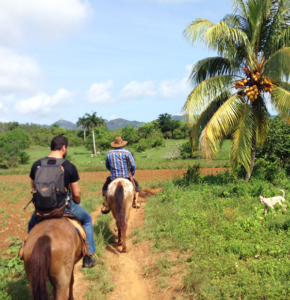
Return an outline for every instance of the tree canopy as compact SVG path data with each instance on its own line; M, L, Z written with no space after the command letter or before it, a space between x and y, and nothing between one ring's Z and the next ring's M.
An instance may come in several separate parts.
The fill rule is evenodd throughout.
M268 134L269 113L266 104L268 98L279 114L286 119L290 120L290 85L288 81L290 73L290 29L289 25L290 15L290 0L277 0L273 1L265 0L232 0L234 7L234 12L225 16L220 22L216 24L208 20L200 18L191 23L184 31L184 35L193 45L198 41L207 48L216 52L217 56L203 59L195 64L190 75L190 80L194 87L187 99L183 108L184 113L188 114L189 121L194 123L191 138L193 146L198 144L206 158L210 158L218 152L217 144L233 129L230 160L234 168L241 164L247 171L246 180L249 180L254 164L257 146L262 146Z

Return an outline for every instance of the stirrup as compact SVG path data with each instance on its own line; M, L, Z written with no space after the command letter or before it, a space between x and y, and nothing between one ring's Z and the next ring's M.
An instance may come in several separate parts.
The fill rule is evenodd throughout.
M110 211L110 209L104 206L103 206L101 210L101 213L104 214L108 214Z

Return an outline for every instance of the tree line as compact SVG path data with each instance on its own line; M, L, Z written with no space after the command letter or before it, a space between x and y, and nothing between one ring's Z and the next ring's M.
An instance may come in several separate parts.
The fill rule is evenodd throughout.
M171 114L160 114L157 120L145 124L137 129L133 126L126 125L126 127L117 129L113 131L109 131L107 125L102 117L98 117L96 112L89 114L87 113L78 119L77 124L78 129L69 129L61 128L55 123L48 127L44 127L32 123L20 124L17 122L0 123L0 168L7 168L16 167L20 164L24 164L29 163L30 158L26 150L32 145L36 145L48 148L53 137L60 135L68 138L70 147L84 146L96 155L98 151L106 150L110 148L110 143L114 140L116 136L120 136L125 140L135 147L136 151L144 151L152 147L157 147L164 144L164 139L172 138L175 139L184 139L189 138L191 128L184 121L172 120Z

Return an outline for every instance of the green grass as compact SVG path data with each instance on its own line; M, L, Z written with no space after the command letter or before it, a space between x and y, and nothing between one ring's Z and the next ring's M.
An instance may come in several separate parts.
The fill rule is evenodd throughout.
M5 254L11 256L8 258L0 255L0 279L1 277L0 286L0 299L13 300L28 300L32 299L30 292L26 275L25 275L23 263L18 257L17 255L21 242L18 237L10 237L9 239L10 247Z
M98 257L98 264L94 268L88 269L82 269L85 274L85 278L90 281L90 285L88 290L86 294L88 298L93 300L96 299L103 300L108 299L106 294L113 290L112 277L110 273L107 269L105 261L104 256L105 249L108 243L114 242L114 238L109 226L111 219L106 216L101 215L98 219L94 225L95 240L96 248L96 253Z
M196 164L201 164L201 167L220 167L229 166L229 153L231 145L231 141L227 139L224 143L216 158L211 161L207 161L203 158L195 159L178 159L171 161L165 158L165 154L176 148L176 143L186 142L186 140L169 140L165 140L165 146L150 149L143 152L136 152L132 146L125 147L130 151L134 152L135 162L138 170L163 169L174 169L183 168L184 166ZM79 147L69 147L68 157L73 164L75 164L80 172L91 172L106 171L105 163L106 155L109 150L100 152L102 154L96 157L91 157L92 152L88 150L83 146ZM6 175L29 174L31 165L37 160L46 156L50 153L50 149L47 147L34 146L27 150L27 152L30 156L30 160L28 164L20 165L16 168L8 169L9 170L1 169L0 171L0 175Z
M264 217L264 207L259 201L259 193L268 196L280 195L279 189L283 189L286 193L286 205L290 190L290 180L280 181L276 186L265 181L252 178L250 183L235 179L230 175L221 174L217 176L206 176L202 178L200 183L183 188L171 183L167 183L163 191L156 196L147 199L146 211L146 218L143 228L137 234L138 240L151 240L153 244L152 251L163 253L172 250L177 251L186 257L183 266L183 279L184 289L189 299L290 299L290 210L284 211L277 206ZM164 278L160 285L161 289L166 286L166 277L172 275L171 265L173 261L169 258L157 261L156 267Z

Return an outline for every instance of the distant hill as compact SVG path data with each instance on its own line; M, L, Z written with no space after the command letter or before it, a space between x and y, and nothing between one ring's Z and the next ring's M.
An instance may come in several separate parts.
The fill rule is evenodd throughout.
M59 125L60 128L71 129L75 129L77 128L76 124L73 123L69 121L63 120L57 120L59 121L55 122L58 126Z
M183 116L179 115L174 115L170 118L173 120L186 121L187 115L181 115Z
M118 119L111 120L109 121L105 119L105 121L107 125L109 130L114 130L118 128L122 128L126 126L127 125L132 126L132 125L137 129L141 126L145 124L146 124L146 122L132 121L127 120L122 118L118 118ZM77 129L77 127L75 123L69 121L63 120L59 120L55 122L55 123L59 125L60 128L71 129ZM173 115L172 118L174 120L185 120L185 117L183 116L177 115ZM49 125L42 125L42 127L49 127ZM82 128L81 126L80 129Z
M126 125L132 126L132 125L137 129L142 125L146 124L144 123L146 122L130 121L120 118L109 121L105 120L105 121L107 125L109 130L114 130L114 129L126 127Z
M107 124L109 130L113 130L118 128L122 128L126 126L127 125L133 125L136 129L145 124L145 122L131 121L126 120L126 119L119 118L117 119L116 119L109 121L105 119L105 123ZM77 125L72 122L64 120L59 120L56 122L55 123L59 125L60 128L71 129L77 129ZM44 127L48 127L48 125L41 125Z

